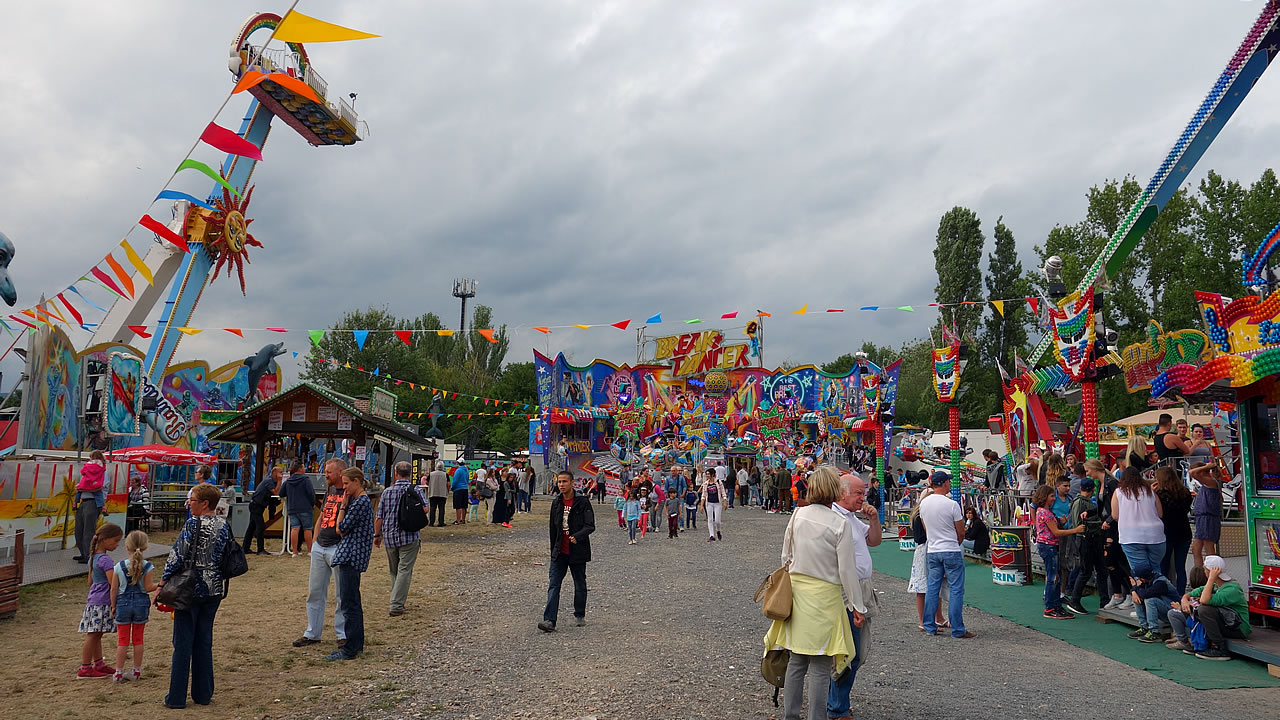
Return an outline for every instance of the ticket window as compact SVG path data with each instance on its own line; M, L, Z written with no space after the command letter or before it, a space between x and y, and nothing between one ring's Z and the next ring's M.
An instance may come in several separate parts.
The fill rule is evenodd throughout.
M1250 450L1253 456L1253 463L1256 469L1256 478L1251 489L1253 495L1264 497L1280 497L1280 406L1262 403L1252 404L1250 415Z

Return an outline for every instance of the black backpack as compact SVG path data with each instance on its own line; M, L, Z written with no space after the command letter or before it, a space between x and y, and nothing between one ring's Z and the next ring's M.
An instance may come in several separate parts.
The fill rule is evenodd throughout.
M411 484L401 496L397 513L397 523L402 532L419 532L428 524L428 516L420 495L416 488Z

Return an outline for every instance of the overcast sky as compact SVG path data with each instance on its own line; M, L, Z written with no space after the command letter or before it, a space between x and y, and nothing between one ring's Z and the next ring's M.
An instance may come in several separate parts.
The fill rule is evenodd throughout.
M957 204L977 210L987 237L1000 214L1017 236L1025 264L1054 223L1078 221L1090 185L1131 173L1145 183L1246 33L1262 4L1238 0L926 1L415 2L352 3L302 0L299 11L384 36L380 39L308 46L309 56L335 96L358 92L357 110L372 130L367 140L349 148L313 148L278 120L254 176L253 231L266 247L253 250L246 299L234 279L222 278L205 290L192 326L326 328L352 307L383 306L402 317L433 311L455 326L454 276L478 279L479 297L515 332L508 360L528 360L532 348L633 363L635 331L558 329L547 338L530 327L664 317L648 335L681 332L691 316L713 322L723 312L768 310L767 364L825 362L869 340L893 344L926 334L937 313L853 312L859 305L925 305L936 283L931 253L939 215ZM168 218L166 203L148 206L234 82L225 64L233 34L252 11L285 9L259 1L98 3L46 1L10 5L1 26L0 227L18 246L11 270L22 307L64 288L115 245L143 211ZM1252 181L1280 151L1280 70L1263 78L1197 168ZM241 359L278 335L209 333L184 340L175 360L206 359L214 366ZM234 97L217 121L236 129L248 103L248 94ZM172 187L204 196L209 181L186 172ZM846 314L791 316L806 302L811 312L838 306ZM301 331L285 339L291 351L308 347ZM9 357L0 365L10 385L19 368ZM215 164L220 154L201 146L194 157ZM150 234L136 229L129 238L141 251Z

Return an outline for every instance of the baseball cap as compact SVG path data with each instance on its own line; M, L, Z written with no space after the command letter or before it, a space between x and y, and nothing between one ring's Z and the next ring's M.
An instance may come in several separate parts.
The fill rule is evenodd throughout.
M1219 569L1219 579L1230 582L1233 578L1226 572L1226 567L1224 559L1220 556L1214 555L1209 555L1204 558L1204 566L1207 572L1215 568Z
M1094 480L1091 478L1086 478L1081 481L1080 486L1081 491L1094 491L1096 487Z
M949 474L940 470L936 470L930 477L930 487L938 487L951 482L951 478Z

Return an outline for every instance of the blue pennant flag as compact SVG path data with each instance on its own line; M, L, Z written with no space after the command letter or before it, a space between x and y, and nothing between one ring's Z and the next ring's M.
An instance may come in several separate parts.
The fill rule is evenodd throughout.
M661 313L657 313L644 322L649 323L657 324L662 322Z
M360 351L362 351L369 332L368 330L353 330L353 335Z

